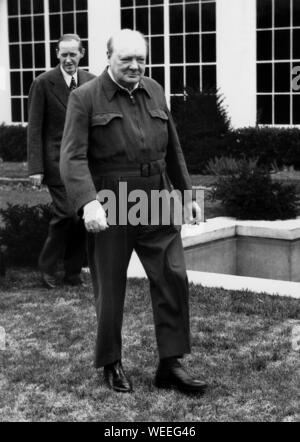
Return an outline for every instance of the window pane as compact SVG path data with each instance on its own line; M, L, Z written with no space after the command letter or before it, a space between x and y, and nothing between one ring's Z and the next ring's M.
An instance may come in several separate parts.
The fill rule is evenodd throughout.
M257 34L257 59L260 60L272 60L272 31L258 31Z
M126 28L133 29L134 25L133 16L133 9L129 9L127 10L122 10L121 15L121 28Z
M290 12L291 14L290 6L290 2L286 0L275 0L275 27L289 27L291 23L290 20Z
M39 43L41 44L35 44L35 67L38 68L43 68L46 66L45 57L45 47L44 43Z
M23 72L23 95L27 96L29 93L30 87L32 83L33 79L33 72L30 72L27 71Z
M49 8L50 12L60 12L60 0L49 0Z
M74 15L72 14L63 14L63 33L74 33L75 28L74 23Z
M66 12L73 11L74 9L74 1L72 0L63 0L62 3L62 7L64 12Z
M215 4L213 3L202 4L202 30L203 32L208 31L215 31L216 29L216 15Z
M21 20L21 37L22 41L30 41L32 40L31 23L31 18L29 17L22 17Z
M294 29L293 32L293 58L299 60L300 60L300 29Z
M152 69L152 73L151 77L155 80L164 88L165 86L165 78L164 67L153 67Z
M187 35L186 38L186 61L187 63L198 62L200 61L200 35Z
M155 37L151 39L151 60L152 64L164 64L164 38L162 37Z
M20 2L21 10L21 14L31 14L31 0L21 0Z
M20 72L11 72L10 76L11 82L11 95L13 96L17 96L21 95L21 81Z
M55 42L51 43L50 42L50 46L51 62L51 67L55 67L59 62L56 55L56 49L57 43Z
M76 8L77 12L79 10L87 10L88 8L87 4L87 0L76 0Z
M44 21L44 17L42 16L35 16L34 19L34 37L35 41L43 41L45 38Z
M56 14L54 15L50 15L50 36L51 40L57 40L60 38L61 34L61 24L60 15Z
M257 120L258 124L272 124L272 96L270 95L258 95L257 98Z
M136 11L136 29L144 34L146 34L147 35L149 31L148 24L148 8L137 8Z
M186 32L199 32L199 5L197 4L187 4L185 8L186 8Z
M300 26L300 2L298 1L294 1L293 4L293 22L294 26Z
M80 36L82 38L87 38L88 36L88 22L87 13L78 13L76 16L76 23L77 21L76 31Z
M291 84L291 73L290 64L288 63L275 63L275 92L290 92Z
M293 98L293 124L300 124L300 95L294 95Z
M179 5L175 5L177 6L170 6L170 33L182 33L183 31L183 7Z
M275 95L275 124L290 124L290 96L282 95Z
M271 28L272 26L272 0L258 0L257 3L257 27L260 28Z
M11 69L16 69L20 68L20 56L19 45L10 45L10 65Z
M202 69L202 88L203 90L207 90L216 89L217 82L216 81L216 66L203 66Z
M173 63L183 63L183 37L181 36L171 36L170 39L170 62Z
M272 92L272 64L258 64L257 67L257 91L260 92Z
M198 66L187 66L186 69L186 86L187 88L191 88L195 90L199 90L200 88L200 67Z
M83 58L82 58L80 63L82 67L83 66L88 66L89 64L89 48L88 41L86 40L82 40L83 46L85 49L85 54Z
M124 7L133 6L133 0L121 0L121 7Z
M143 6L148 5L148 0L136 0L136 6Z
M293 81L292 82L292 88L294 92L300 92L300 67L298 64L294 64L293 66L292 77Z
M14 98L11 100L12 110L12 121L15 122L22 122L21 105L21 99L18 99Z
M162 7L154 7L152 8L151 9L151 33L154 34L164 34L164 12Z
M216 38L215 34L203 34L202 37L202 61L205 62L215 62L216 60Z
M32 52L32 45L30 44L23 44L22 47L22 60L23 68L31 68L33 67Z
M18 0L9 0L7 1L8 7L8 15L18 15Z
M43 0L33 0L33 9L34 13L43 13L44 11L44 4Z
M20 41L19 32L19 22L18 18L10 18L9 21L9 41L12 42L18 42Z
M28 122L28 100L29 99L25 98L21 101L23 101L23 110L24 118L24 122Z
M288 30L277 30L279 31L275 31L275 59L290 59L290 31Z
M171 67L171 92L172 94L177 93L183 93L184 88L183 75L183 67Z

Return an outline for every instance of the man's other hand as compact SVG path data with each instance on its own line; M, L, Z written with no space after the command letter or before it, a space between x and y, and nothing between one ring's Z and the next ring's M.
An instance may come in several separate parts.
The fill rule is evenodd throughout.
M109 227L107 221L106 214L100 202L96 200L94 200L85 205L83 209L84 213L83 217L85 225L87 231L91 233L98 233L105 230Z
M201 221L201 209L197 202L195 201L189 201L189 202L185 204L184 211L184 220L185 224L199 224Z
M43 181L44 175L42 174L37 174L29 176L30 181L32 186L39 188L41 187Z

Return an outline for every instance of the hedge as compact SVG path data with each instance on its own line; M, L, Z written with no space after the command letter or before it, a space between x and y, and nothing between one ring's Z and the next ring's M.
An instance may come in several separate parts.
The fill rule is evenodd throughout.
M26 139L27 129L21 125L5 125L4 123L0 125L0 157L3 161L10 162L22 162L26 161L27 157L27 149L26 145L27 141Z

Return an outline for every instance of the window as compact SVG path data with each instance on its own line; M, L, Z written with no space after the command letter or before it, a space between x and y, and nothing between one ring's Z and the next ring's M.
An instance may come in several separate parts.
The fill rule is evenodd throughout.
M189 87L198 90L216 88L216 0L170 0L166 3L162 0L121 0L121 28L133 28L145 34L149 44L149 58L147 68L147 74L159 82L170 96L172 102L184 96L184 88ZM166 11L169 17L169 29L165 21Z
M32 81L39 75L59 63L55 53L56 43L62 33L78 33L81 37L87 53L81 63L81 67L88 67L88 45L87 41L88 33L88 27L87 0L7 0L8 10L8 19L10 66L12 121L16 123L27 123L27 98ZM45 4L49 11L49 16L45 10Z
M299 48L300 30L300 4L299 0L257 0L257 120L259 124L286 125L299 124L300 104L300 80L299 87L295 87L295 83L297 75L296 70L299 65L300 72L300 52Z

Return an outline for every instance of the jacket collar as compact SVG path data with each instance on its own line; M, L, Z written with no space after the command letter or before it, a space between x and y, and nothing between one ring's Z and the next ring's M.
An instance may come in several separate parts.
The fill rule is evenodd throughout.
M70 92L69 88L67 86L60 68L59 64L57 67L53 69L52 74L49 80L52 86L52 91L58 100L62 103L64 107L67 107L68 100Z
M103 83L103 88L107 98L110 102L114 98L115 94L123 90L123 88L120 88L118 84L113 81L110 76L107 69L105 69L101 76ZM137 89L136 87L136 91L141 90L145 91L150 98L151 98L151 94L144 79L142 78Z

